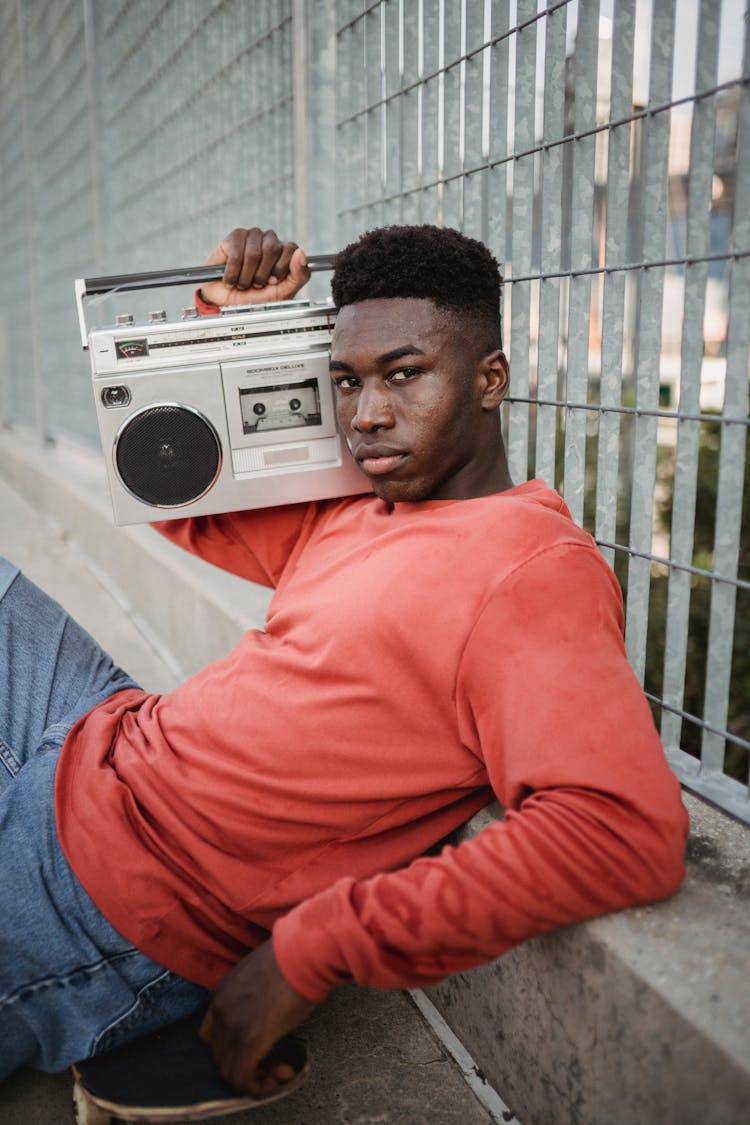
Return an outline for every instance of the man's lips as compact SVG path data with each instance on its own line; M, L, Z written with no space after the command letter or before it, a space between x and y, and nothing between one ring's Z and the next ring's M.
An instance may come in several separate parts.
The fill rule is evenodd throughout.
M385 446L360 446L352 451L355 459L366 474L372 476L385 475L393 471L404 459L408 455L405 451Z

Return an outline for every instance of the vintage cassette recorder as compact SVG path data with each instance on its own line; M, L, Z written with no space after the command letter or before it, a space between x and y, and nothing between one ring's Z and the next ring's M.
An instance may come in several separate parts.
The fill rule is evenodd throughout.
M221 274L214 268L203 267L179 271L79 280L76 285L83 346L89 350L95 405L116 524L125 524L262 507L368 492L371 486L356 466L337 430L328 361L335 310L329 302L291 301L223 310L215 316L201 316L191 307L170 321L165 311L152 312L142 324L128 314L118 316L116 325L87 331L82 300L90 294L201 281Z

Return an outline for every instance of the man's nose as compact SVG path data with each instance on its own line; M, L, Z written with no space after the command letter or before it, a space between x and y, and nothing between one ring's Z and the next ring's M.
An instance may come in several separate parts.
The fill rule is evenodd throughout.
M356 409L352 422L352 428L360 432L370 432L379 428L392 426L394 421L392 408L386 388L363 387L358 397Z

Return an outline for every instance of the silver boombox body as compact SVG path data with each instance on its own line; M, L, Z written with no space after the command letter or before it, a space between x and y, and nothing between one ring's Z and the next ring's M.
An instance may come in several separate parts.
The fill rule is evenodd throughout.
M164 312L153 313L146 324L135 324L132 317L122 315L115 326L85 331L82 296L105 291L97 282L122 282L142 278L163 275L129 275L116 279L77 281L82 337L89 350L95 405L116 524L127 524L263 507L369 492L371 486L356 465L337 430L328 356L336 309L328 302L291 301L226 310L215 316L198 316L196 309L185 309L180 320L168 321Z

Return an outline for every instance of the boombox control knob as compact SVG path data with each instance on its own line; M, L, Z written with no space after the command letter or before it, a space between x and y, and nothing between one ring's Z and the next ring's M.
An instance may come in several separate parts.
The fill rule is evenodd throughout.
M186 320L199 318L199 310L194 306L191 306L181 309L181 319Z
M115 320L116 326L128 326L134 324L134 316L130 313L125 314L118 314Z
M157 310L149 312L149 321L153 323L156 322L163 322L167 320L167 315L165 310Z

